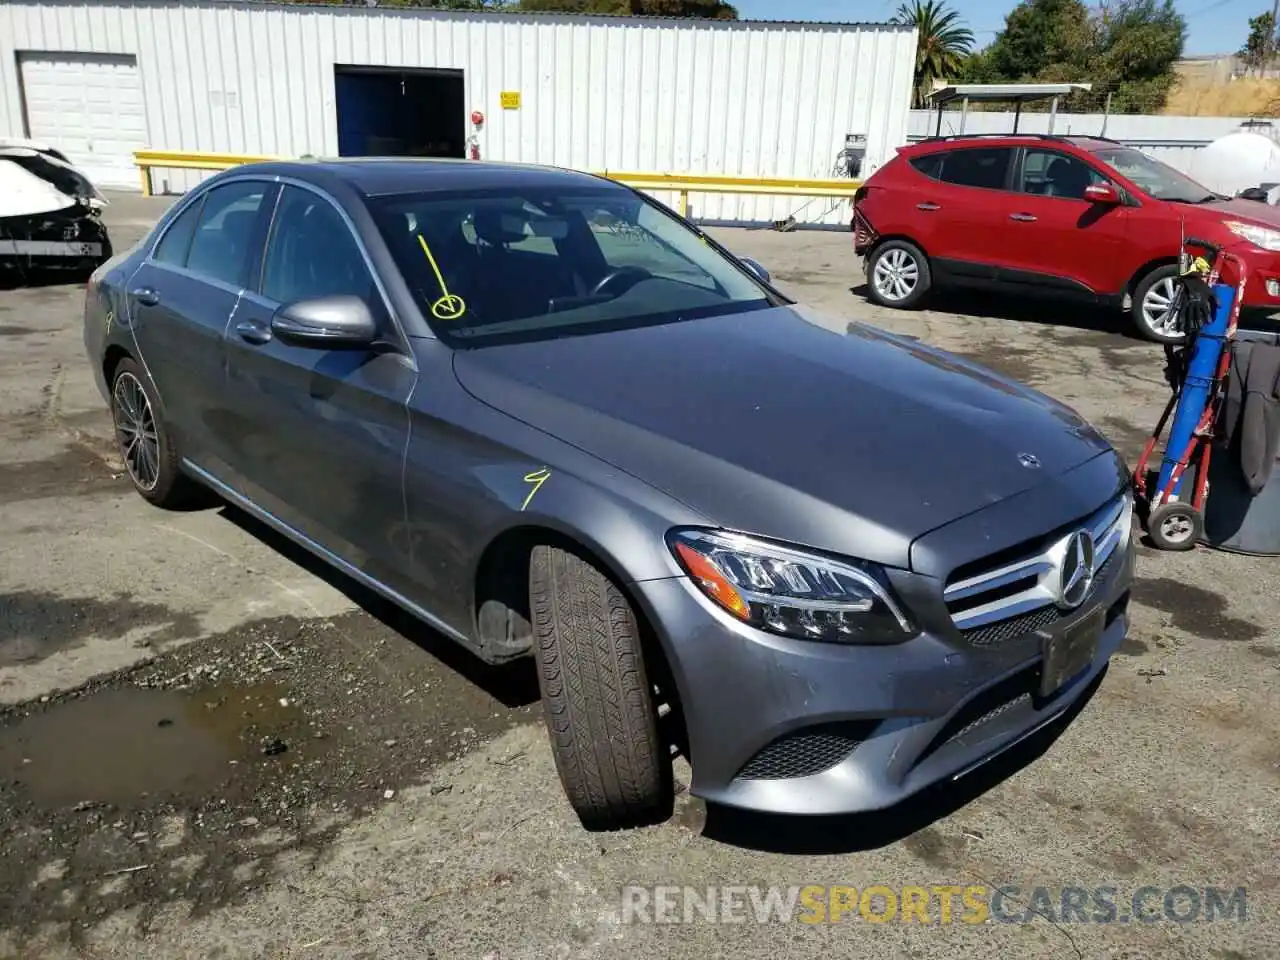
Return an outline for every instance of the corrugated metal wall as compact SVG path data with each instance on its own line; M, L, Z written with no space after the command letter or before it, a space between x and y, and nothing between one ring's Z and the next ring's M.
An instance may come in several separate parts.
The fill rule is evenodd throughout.
M202 2L50 1L0 3L0 131L20 136L23 128L16 51L74 51L136 54L144 88L151 147L295 156L337 154L334 63L464 69L467 112L480 108L488 119L479 139L485 159L550 163L577 168L754 175L827 176L847 133L866 134L870 169L906 140L915 33L901 27L438 13L417 10ZM711 220L781 220L806 201L794 198L705 197L694 197L694 215ZM813 222L836 204L823 199L809 204L799 219ZM163 174L172 189L183 189L201 175L174 171ZM520 91L521 110L502 110L501 92ZM825 216L831 222L847 221L847 204Z

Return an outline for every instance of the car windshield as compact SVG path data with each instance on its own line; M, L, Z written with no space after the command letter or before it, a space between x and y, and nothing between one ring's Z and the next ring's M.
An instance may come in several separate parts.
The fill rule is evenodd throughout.
M409 286L436 332L446 340L476 344L511 338L545 338L759 309L773 305L775 297L705 238L647 199L617 187L588 188L518 188L382 198L373 202L375 220Z
M1094 155L1151 196L1160 200L1185 203L1205 203L1223 198L1165 164L1150 157L1135 149L1126 147L1098 150Z

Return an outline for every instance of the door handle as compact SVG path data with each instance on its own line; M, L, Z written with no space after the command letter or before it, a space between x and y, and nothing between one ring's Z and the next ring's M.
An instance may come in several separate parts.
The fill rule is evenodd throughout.
M235 329L237 334L248 343L259 345L269 342L272 338L272 334L269 328L260 322L247 319L236 324Z
M1009 219L1021 222L1034 222L1038 219L1033 215L1025 213L1016 213L1010 215Z
M159 294L154 288L146 287L139 287L130 292L132 297L141 304L147 306L155 306L160 302L160 298Z
M916 208L921 211L932 212L940 209L940 205L932 202L924 202L917 204Z

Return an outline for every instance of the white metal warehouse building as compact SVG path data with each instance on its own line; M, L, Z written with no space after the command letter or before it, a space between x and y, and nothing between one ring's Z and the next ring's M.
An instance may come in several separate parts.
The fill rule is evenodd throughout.
M51 142L104 187L140 188L132 153L139 148L291 157L375 154L466 155L474 145L483 159L546 163L582 169L753 176L826 177L849 134L865 137L864 176L906 142L915 50L914 30L898 26L436 12L418 9L188 0L0 0L0 134ZM801 198L709 196L694 201L699 219L780 220L806 202ZM204 175L198 171L160 170L155 189L181 192ZM822 219L833 201L813 201L798 220ZM475 110L485 115L480 127L470 120Z

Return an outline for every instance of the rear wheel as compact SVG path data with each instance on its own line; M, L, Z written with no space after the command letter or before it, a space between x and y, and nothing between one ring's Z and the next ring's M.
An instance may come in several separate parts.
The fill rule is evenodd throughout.
M597 831L657 823L671 816L674 795L671 761L658 734L657 714L642 654L639 625L628 600L606 575L575 553L541 545L533 550L530 565L530 593L540 690L557 769L569 800L584 826Z
M158 507L175 508L187 502L197 487L180 469L180 457L173 442L171 434L159 413L160 408L154 387L145 371L131 357L120 360L113 373L111 393L111 409L118 449L133 487L145 499Z
M867 259L866 268L869 297L877 305L906 309L917 307L931 288L931 271L927 257L916 245L904 240L889 240L875 248Z
M1157 268L1149 273L1139 282L1132 296L1131 316L1138 333L1146 339L1161 343L1180 343L1185 337L1177 327L1178 321L1176 305L1178 265L1169 264Z

